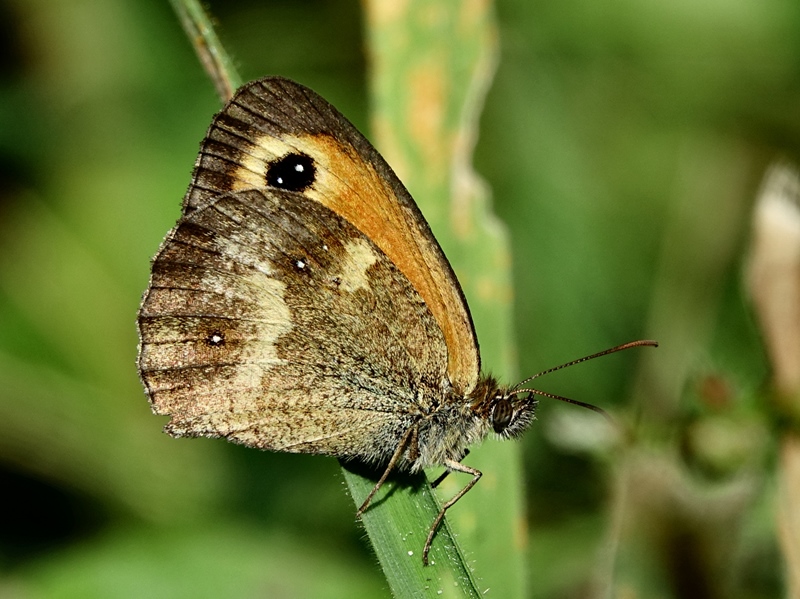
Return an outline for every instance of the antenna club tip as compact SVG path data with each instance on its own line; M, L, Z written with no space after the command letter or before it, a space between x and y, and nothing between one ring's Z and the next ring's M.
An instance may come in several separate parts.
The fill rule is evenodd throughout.
M635 341L629 342L616 347L610 351L618 351L622 349L626 349L636 347L648 346L653 347L659 347L659 342L655 340L637 340Z

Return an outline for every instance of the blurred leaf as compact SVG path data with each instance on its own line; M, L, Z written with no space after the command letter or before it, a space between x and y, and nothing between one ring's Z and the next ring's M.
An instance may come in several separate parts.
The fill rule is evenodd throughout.
M237 597L291 597L297 599L371 598L385 595L385 591L371 576L363 563L355 563L330 546L311 547L297 544L284 530L257 530L242 524L226 524L217 520L200 528L144 528L114 530L107 536L65 551L55 559L40 559L17 574L20 580L11 587L32 599L132 599L147 596L163 599Z

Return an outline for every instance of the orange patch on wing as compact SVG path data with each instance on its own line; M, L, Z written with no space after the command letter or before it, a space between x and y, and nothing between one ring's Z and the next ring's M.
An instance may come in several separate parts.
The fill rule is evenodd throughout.
M469 393L477 382L478 368L471 325L460 295L440 263L434 249L420 231L409 224L412 216L406 214L388 182L381 178L370 164L362 160L355 150L326 135L316 135L286 139L292 146L314 158L318 169L318 177L313 187L304 193L329 208L353 224L376 244L409 280L427 304L443 333L448 349L448 372L451 382L461 392Z

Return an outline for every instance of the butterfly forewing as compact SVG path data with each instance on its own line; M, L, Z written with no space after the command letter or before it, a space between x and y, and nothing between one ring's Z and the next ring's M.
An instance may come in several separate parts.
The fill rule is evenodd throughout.
M473 325L459 284L428 226L409 194L383 159L357 130L331 105L311 90L289 80L272 77L251 83L240 89L229 103L214 119L197 161L192 184L184 200L184 210L187 215L224 193L264 188L269 165L289 153L298 153L313 159L317 175L313 185L302 191L307 197L329 208L371 240L404 275L426 304L443 334L448 346L448 377L459 394L467 395L478 381L480 362Z

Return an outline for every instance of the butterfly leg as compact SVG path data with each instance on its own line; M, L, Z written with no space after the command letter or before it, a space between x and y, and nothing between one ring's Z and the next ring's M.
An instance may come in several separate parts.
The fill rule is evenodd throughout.
M401 439L385 470L380 478L357 511L356 516L359 519L369 506L372 499L384 483L393 469L397 465L411 438L416 432L416 425L410 427Z
M437 488L445 479L449 475L451 471L446 468L443 473L433 481L431 483L431 488ZM465 449L462 459L470 454L469 449Z
M444 464L448 472L460 472L471 475L473 477L461 491L443 505L431 527L423 549L423 561L424 565L428 565L428 556L435 533L442 522L445 516L446 511L451 507L469 491L478 481L482 477L482 472L476 469L469 467L454 460L449 460Z

